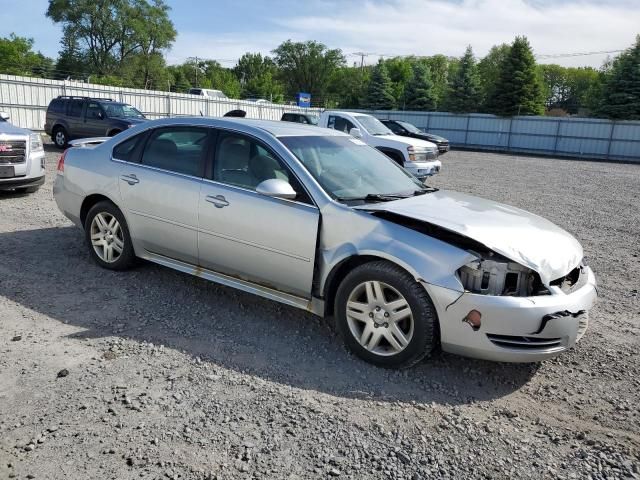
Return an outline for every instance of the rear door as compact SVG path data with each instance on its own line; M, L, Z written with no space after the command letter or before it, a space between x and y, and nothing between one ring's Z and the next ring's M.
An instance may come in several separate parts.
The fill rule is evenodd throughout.
M279 158L262 142L252 137L233 132L221 131L218 135L214 165L210 180L204 180L199 198L199 230L198 237L200 266L300 296L309 298L311 293L319 218L318 209L283 160ZM256 187L260 182L273 178L287 180L299 194L295 200L286 200L264 196L256 192Z
M139 151L137 161L123 162L120 171L120 188L123 204L126 210L132 233L138 244L147 251L196 265L198 258L197 238L198 218L198 202L211 130L203 127L175 126L158 128L147 134L142 147L136 147ZM126 142L122 143L123 156L126 156ZM115 160L125 160L117 158L119 152L117 147L114 152Z
M75 98L68 101L67 117L68 133L71 138L83 138L84 122L84 110L86 101L83 99L75 99Z
M100 104L94 101L88 101L84 117L84 122L82 131L82 135L86 137L97 137L106 135L106 118L103 110Z

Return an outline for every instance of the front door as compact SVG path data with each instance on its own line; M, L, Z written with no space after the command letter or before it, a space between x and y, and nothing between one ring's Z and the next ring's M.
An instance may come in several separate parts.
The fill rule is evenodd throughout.
M210 130L206 128L180 126L159 128L149 133L138 163L132 162L122 163L119 180L122 199L126 210L130 229L139 246L150 252L197 265L198 256L197 243L198 213L198 203ZM115 148L114 157L118 157L118 147Z
M203 181L199 202L199 228L198 237L200 266L300 296L309 298L311 294L319 219L319 211L292 173L280 159L258 140L236 133L220 132L218 136L212 179ZM286 200L263 196L254 190L260 182L272 178L278 178L288 181L299 194L295 200Z

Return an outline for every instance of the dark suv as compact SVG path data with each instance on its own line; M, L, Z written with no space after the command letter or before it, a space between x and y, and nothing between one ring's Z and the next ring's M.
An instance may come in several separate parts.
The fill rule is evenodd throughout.
M68 96L59 96L51 101L46 112L45 130L58 148L65 148L70 140L77 138L114 136L118 133L147 120L145 116L135 108L128 104L114 101L110 99Z

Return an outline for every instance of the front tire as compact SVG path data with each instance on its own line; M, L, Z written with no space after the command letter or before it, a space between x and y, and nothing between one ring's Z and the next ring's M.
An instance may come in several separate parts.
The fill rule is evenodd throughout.
M347 275L338 288L335 302L336 322L337 328L347 348L365 361L386 368L409 368L431 354L437 344L437 315L427 291L406 271L388 261L377 261L364 264L356 268Z
M114 270L125 270L134 265L136 257L126 221L120 210L112 202L103 201L96 204L89 210L85 222L85 237L92 259L103 268Z

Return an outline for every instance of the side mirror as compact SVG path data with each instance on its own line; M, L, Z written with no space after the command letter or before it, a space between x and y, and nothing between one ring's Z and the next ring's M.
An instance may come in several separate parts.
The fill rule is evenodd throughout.
M1 113L0 111L0 118L3 120L8 121L10 119L10 115L6 112L2 111Z
M360 129L358 128L352 128L349 132L350 135L356 138L362 138L362 134Z
M261 182L256 188L256 192L264 196L286 199L296 199L297 194L290 184L286 181L281 179L268 179Z
M101 120L104 119L104 113L102 112L98 112L97 117L97 118Z

